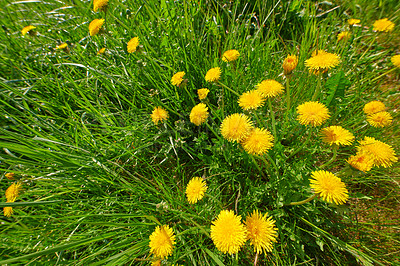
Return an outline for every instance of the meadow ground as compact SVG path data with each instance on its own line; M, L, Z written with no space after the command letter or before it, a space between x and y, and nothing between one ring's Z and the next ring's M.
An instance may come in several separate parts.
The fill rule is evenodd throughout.
M0 10L0 122L0 165L1 217L0 265L347 265L400 265L399 184L400 28L400 4L397 0L315 1L201 1L77 1L7 1L2 2Z

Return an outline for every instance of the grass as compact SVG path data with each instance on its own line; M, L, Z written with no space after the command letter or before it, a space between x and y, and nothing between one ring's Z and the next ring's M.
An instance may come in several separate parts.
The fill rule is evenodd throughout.
M204 1L146 1L110 2L107 13L93 13L91 2L35 1L10 2L2 6L0 19L3 26L0 54L1 88L0 164L2 172L0 190L4 191L13 183L4 175L11 172L22 182L23 192L13 204L2 197L0 207L13 206L14 214L10 217L1 216L0 264L149 265L155 258L150 254L149 237L157 225L169 225L177 236L174 251L163 263L167 265L252 265L257 257L258 265L358 265L389 265L398 263L398 223L399 179L398 162L389 168L376 167L365 173L350 167L346 159L355 154L357 142L370 135L392 146L398 155L398 92L399 70L394 70L389 57L399 53L399 13L386 13L400 8L398 1L339 1L335 2L275 1L240 2ZM220 133L220 125L227 115L243 112L237 103L238 95L255 88L263 79L274 79L285 85L281 64L288 54L298 54L299 63L290 79L291 108L287 109L287 94L282 94L255 111L247 113L255 124L276 133L274 147L262 156L248 155L238 143L227 142ZM233 210L244 219L256 208L276 220L279 235L272 251L256 256L248 242L236 256L224 254L216 248L210 236L210 226L221 210ZM303 205L287 206L292 202L301 201L312 195L309 184L311 172L322 169L333 172L342 179L350 193L348 203L338 206L316 199ZM322 89L318 99L329 108L331 116L321 127L302 126L296 119L296 107L312 98L316 89ZM319 129L331 125L340 125L355 134L356 140L351 146L339 148L336 159L328 166L324 166L333 156L333 149L319 138ZM304 63L316 48L340 55L341 64L324 75L311 75ZM362 110L364 104L373 100L381 100L393 117L393 123L384 129L369 126ZM196 90L207 87L210 91L206 102L210 113L206 123L198 127L190 122L189 113L199 101ZM195 205L188 204L185 193L187 183L194 176L204 177L208 187L205 197ZM372 21L387 17L397 25L391 33L372 32ZM346 42L337 42L337 33L348 29L347 18L362 18L362 25L351 28L352 38ZM103 33L89 37L88 25L94 18L107 18ZM169 112L168 120L155 126L149 116L157 105ZM211 67L222 67L220 83L206 83L203 77ZM239 60L228 64L221 60L222 52L236 48L240 53ZM186 87L171 86L171 76L182 70L188 82ZM136 35L140 39L140 49L134 53L127 53L127 42ZM36 25L37 36L22 36L20 30L27 25ZM63 42L68 43L69 51L54 49ZM105 54L97 56L97 50L106 46Z

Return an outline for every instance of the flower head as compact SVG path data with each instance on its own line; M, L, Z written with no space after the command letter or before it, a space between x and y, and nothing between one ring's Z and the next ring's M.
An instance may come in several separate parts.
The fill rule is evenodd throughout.
M13 180L15 176L15 173L9 172L10 173L6 173L5 176L7 179Z
M252 122L250 121L249 117L244 114L240 114L236 113L229 116L224 119L221 125L221 133L225 139L232 142L235 141L239 142L247 137L247 136L250 132L253 126Z
M61 50L68 49L68 44L67 43L63 43L61 44L56 46L56 49Z
M363 110L365 114L370 115L378 112L385 111L386 107L385 107L384 103L383 103L379 101L372 101L364 105L364 107Z
M355 155L351 156L347 161L351 166L361 171L366 172L370 171L373 166L374 162L373 158L369 155L366 153L360 153L360 152Z
M238 100L239 106L243 108L245 110L255 109L263 105L265 101L265 100L257 90L251 90L253 91L246 92L241 95Z
M347 31L342 31L344 32L340 32L337 37L337 41L342 41L340 40L346 41L350 38L351 34L351 33Z
M391 56L391 61L395 67L400 67L400 54L396 55L395 54L392 58Z
M246 240L246 230L245 226L241 222L241 216L235 215L232 210L222 210L218 216L215 221L212 222L211 229L211 237L217 249L224 253L234 254L237 253L244 244Z
M336 144L337 145L351 145L355 137L352 133L340 126L332 126L324 128L321 130L321 134L322 140L330 145Z
M197 91L199 99L202 100L206 98L209 92L209 89L205 88L201 88L203 89L198 89Z
M4 216L7 217L11 217L13 213L14 212L12 207L5 207L3 208Z
M221 71L220 67L214 67L216 68L211 68L206 74L205 79L207 82L211 82L218 81L221 75Z
M172 76L171 81L172 85L176 86L180 86L183 81L183 78L185 74L185 72L181 71L183 72L178 72Z
M252 214L246 217L245 225L247 230L247 239L250 240L250 244L254 247L254 251L257 253L267 252L271 252L273 248L272 243L276 242L277 233L277 229L275 226L275 221L270 217L267 218L267 213L263 215L257 210L254 210Z
M359 19L349 19L348 22L348 24L352 26L352 25L360 23L362 21Z
M392 117L389 112L383 111L381 112L375 113L367 116L367 120L370 125L374 127L383 127L387 126L391 124L393 118Z
M151 266L161 266L161 260L156 260L151 262Z
M269 98L274 97L282 93L283 91L283 85L280 83L274 80L268 79L270 80L265 80L260 83L256 85L257 89L257 91L262 95L260 96L265 97Z
M29 35L33 35L34 34L33 31L34 33L33 29L34 29L37 27L30 25L25 27L21 30L22 35L26 35L28 33Z
M236 50L232 49L234 50L229 50L225 52L224 53L222 57L222 60L225 62L229 62L237 60L240 55L240 53Z
M93 11L95 12L99 11L103 11L105 12L107 8L108 4L108 0L94 0L93 3Z
M100 50L96 53L99 55L104 54L106 49L107 48L102 47L104 48L98 49Z
M319 170L321 171L316 171L312 172L310 182L310 186L315 192L317 194L325 201L331 203L335 203L338 205L345 203L348 198L348 191L345 185L338 176L337 178L333 173L323 170Z
M203 198L207 188L206 182L200 177L193 177L189 182L187 186L186 191L187 198L189 203L192 204L196 203Z
M131 39L127 44L127 49L128 53L132 53L136 51L139 44L139 38L137 37L135 37Z
M103 25L105 21L104 19L94 19L89 25L89 30L90 36L94 36L94 35L98 34Z
M168 112L164 109L161 107L157 107L152 111L151 118L155 125L159 124L157 123L159 122L167 119L168 117Z
M389 32L393 30L395 25L395 24L386 18L384 18L382 19L376 20L373 25L373 29L374 31L385 32Z
M250 154L256 154L261 155L263 154L273 146L273 141L274 139L271 133L267 130L266 129L254 128L245 139L241 143L246 152Z
M192 108L190 115L190 121L197 126L199 126L206 121L209 115L208 111L208 107L203 103L200 103L198 104Z
M318 126L320 125L326 120L330 117L328 108L323 104L318 102L312 101L301 104L297 107L297 111L298 115L297 120L303 125L307 125Z
M150 241L149 245L151 253L162 259L165 257L167 257L172 254L173 249L175 242L175 236L173 230L168 225L165 225L161 226L157 226L154 232L149 237Z
M340 57L336 54L331 53L319 50L318 51L318 52L310 58L309 59L305 61L305 65L308 67L310 72L312 72L317 73L326 71L331 68L336 67L340 62Z
M14 183L9 186L6 191L5 194L8 203L9 202L14 202L19 195L22 190L22 183L20 182L16 182L18 183Z
M298 63L298 57L295 55L288 55L284 60L282 66L284 70L284 74L287 75L291 73L296 67Z
M392 147L391 146L372 137L365 137L364 140L360 141L360 146L357 147L358 153L364 154L364 153L371 157L375 166L382 166L386 168L391 166L394 163L398 161L398 160Z

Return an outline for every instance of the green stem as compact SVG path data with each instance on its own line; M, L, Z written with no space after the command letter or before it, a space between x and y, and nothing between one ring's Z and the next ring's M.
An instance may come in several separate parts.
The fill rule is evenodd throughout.
M253 155L249 154L254 164L260 173L264 178L267 178L265 174L260 167L256 161Z
M334 143L333 151L333 155L331 159L327 162L319 167L321 168L321 169L326 167L330 164L336 159L338 148L339 146L335 144Z
M276 130L276 126L275 117L272 107L272 103L270 98L268 98L268 102L271 116L272 123L272 127L274 139L274 143L276 143L277 139Z
M285 117L285 123L287 124L289 119L288 116L289 112L291 107L289 106L291 105L290 98L290 75L287 75L286 78L286 82L285 86L286 84L287 101L287 107Z
M309 132L309 133L306 140L293 152L289 155L287 159L291 158L293 156L299 152L310 140L312 134L311 133L313 132Z
M318 75L317 85L313 96L312 97L312 101L318 100L318 97L321 90L321 83L322 75Z
M387 71L381 75L371 80L370 82L373 82L381 78L394 71L395 69L396 71L396 67L393 68Z
M317 197L317 194L313 194L312 196L302 201L296 202L291 202L289 205L289 206L300 205L304 204L311 201L312 200Z
M237 96L240 96L239 93L230 88L224 84L220 82L218 82L218 84L225 88Z
M268 153L265 153L265 155L268 159L277 173L278 173L278 169L275 163ZM259 156L259 159L260 157L267 166L268 164L268 163L264 157L263 156Z

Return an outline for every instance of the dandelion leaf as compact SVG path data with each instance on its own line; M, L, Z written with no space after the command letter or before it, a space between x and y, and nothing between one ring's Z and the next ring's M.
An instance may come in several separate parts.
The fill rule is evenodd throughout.
M327 87L328 96L325 101L325 105L327 106L331 105L335 105L339 97L339 99L343 99L345 94L345 90L350 87L351 83L346 77L343 71L341 71L336 74L330 77L327 81L325 85L326 89Z

